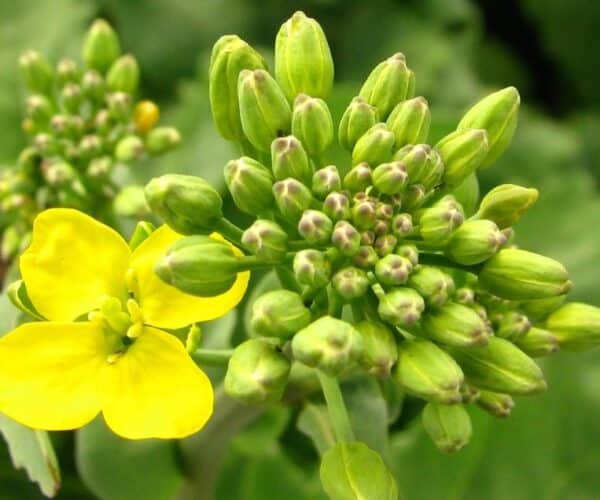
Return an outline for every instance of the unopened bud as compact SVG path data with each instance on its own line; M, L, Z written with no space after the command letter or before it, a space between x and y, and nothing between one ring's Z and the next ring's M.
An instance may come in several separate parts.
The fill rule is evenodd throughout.
M135 185L130 185L121 189L114 199L113 204L114 209L117 214L126 217L135 218L139 219L149 214L149 209L146 200L143 186Z
M273 178L270 170L259 162L249 157L244 156L236 160L231 160L226 166L224 170L224 175L226 184L236 206L241 210L252 215L259 216L269 210L272 206L274 201L272 188L273 186Z
M345 194L334 192L328 194L323 203L323 212L334 221L338 221L348 219L351 217L350 202L348 198Z
M172 149L180 143L181 139L179 132L173 127L155 127L147 133L145 140L145 146L148 152L152 155L160 155Z
M36 123L42 125L47 123L52 117L55 110L53 105L47 97L41 94L37 94L29 97L26 102L27 115Z
M136 129L139 133L144 134L151 130L155 126L159 119L160 115L159 107L153 102L149 100L143 100L136 104L134 112L134 122Z
M495 392L482 390L479 397L476 402L477 405L488 413L498 418L507 418L510 414L515 405L513 398L509 395Z
M370 74L361 89L359 95L369 103L377 108L382 119L386 118L398 103L411 97L414 90L414 74L408 69L404 55L400 53L396 53L376 66Z
M468 307L457 303L447 302L442 307L423 316L421 323L424 334L433 341L448 345L460 347L467 347L480 345L484 345L488 342L489 336L488 327L482 318L474 311Z
M424 300L419 293L412 289L413 288L395 288L388 292L379 299L378 312L380 317L385 321L400 327L409 327L416 323L420 318L425 306Z
M422 412L422 420L424 428L432 440L439 450L445 453L453 453L458 451L464 447L470 441L472 434L472 429L471 420L463 405L458 404L450 405L428 402Z
M513 344L507 340L496 337L490 337L486 346L459 348L452 348L452 355L459 363L469 381L481 389L516 395L526 395L540 392L546 389L546 384L542 371L534 361Z
M419 252L416 246L411 244L402 244L397 247L395 251L396 254L409 260L413 266L413 268L417 266L418 262Z
M555 311L547 318L545 326L558 340L560 346L566 350L586 350L600 345L600 308L587 304L574 302L566 304Z
M121 52L119 40L117 35L109 24L101 19L97 19L91 26L86 35L82 50L82 57L87 67L92 68L104 73L119 56Z
M407 236L412 233L413 227L412 218L410 214L406 213L402 213L394 216L391 222L391 230L393 234L399 238L403 238Z
M352 164L356 165L365 161L368 165L375 166L390 160L393 154L394 143L395 139L393 134L384 123L378 123L372 127L358 139L352 151Z
M487 134L484 129L462 129L451 133L439 141L435 146L439 153L444 163L445 167L443 179L446 185L451 188L459 185L481 165L489 150Z
M330 165L317 170L312 177L312 192L320 199L324 199L331 193L335 191L340 191L342 186L341 179L338 169L335 165Z
M397 244L398 240L394 235L390 234L383 234L376 237L373 247L379 256L383 257L387 256L393 252ZM380 220L377 224L383 224Z
M348 151L351 152L359 138L361 137L372 127L379 121L379 115L377 109L361 97L354 97L346 109L340 121L338 132L338 139L341 146Z
M276 138L287 135L291 127L291 109L280 87L267 71L261 69L253 70L244 69L239 74L238 93L241 122L244 133L252 145L260 151L269 151L272 143Z
M44 94L48 94L52 88L54 77L54 72L52 67L45 57L39 53L34 51L27 51L19 58L19 63L26 87L29 91Z
M119 122L127 122L130 118L132 103L131 95L121 92L115 92L107 95L106 100L110 117Z
M408 175L405 167L401 162L395 161L393 162L379 164L372 172L372 177L373 185L382 193L389 195L397 194L402 192L408 180Z
M275 43L275 75L289 101L292 102L298 94L304 93L314 97L327 98L332 90L334 74L334 64L326 37L320 25L316 20L306 16L302 11L296 11L281 27L277 35Z
M217 223L222 217L222 200L220 194L209 184L205 180L198 177L175 174L169 174L153 179L147 184L145 189L146 199L151 209L169 225L172 229L181 234L209 233L213 231Z
M531 328L531 323L525 315L517 311L510 311L500 314L500 317L496 323L495 333L498 337L506 339L514 342L528 334Z
M377 221L376 206L375 202L365 199L355 203L351 210L353 224L359 229L369 229L373 227Z
M305 94L300 94L295 98L291 126L292 134L299 139L310 156L318 157L332 144L334 136L334 128L331 113L326 103L321 99L311 97Z
M331 237L331 241L334 247L346 256L352 256L357 253L361 245L360 238L360 234L356 228L346 221L343 220L336 223Z
M276 182L273 186L272 190L276 204L283 217L287 220L294 222L298 221L305 210L309 208L313 199L310 190L298 180L291 178Z
M464 381L464 376L462 370L452 357L434 343L423 339L416 339L403 341L398 347L398 360L394 373L394 378L404 391L427 400L443 404L453 404L461 401L460 388Z
M294 274L299 283L316 289L326 286L329 282L331 275L331 264L324 253L313 249L308 249L297 252L294 258L293 265Z
M171 285L188 294L204 297L211 297L227 292L234 284L240 267L239 262L230 245L225 242L217 240L207 236L190 236L180 239L170 247L166 255L157 264L155 270L158 276L166 283Z
M372 246L368 245L361 245L358 250L354 255L352 260L353 264L361 268L365 269L369 269L373 267L377 262L379 258L376 252Z
M333 223L330 218L322 212L315 210L306 210L302 215L298 225L298 234L309 243L313 245L325 244L329 242L333 229Z
M457 126L458 130L473 128L486 130L488 136L489 150L481 166L486 167L494 163L508 147L513 137L516 128L520 101L519 93L515 87L507 87L486 97L473 106L464 116Z
M77 64L73 59L68 58L64 58L59 61L56 70L56 76L59 86L63 86L67 83L72 82L78 82L81 76L81 72Z
M333 277L332 282L333 286L343 299L350 300L362 297L366 292L370 285L366 272L360 269L352 266L348 266L337 272Z
M98 71L92 69L85 72L81 81L81 88L84 96L88 99L97 103L101 103L106 93L106 86L104 80Z
M137 90L139 82L140 73L137 61L132 55L128 54L119 58L111 65L106 77L106 82L110 91L121 91L130 94L134 94Z
M412 263L407 258L394 254L388 254L376 263L375 268L375 275L381 284L391 286L398 286L406 283L413 268Z
M476 211L479 201L480 190L479 187L479 181L476 173L472 173L458 186L451 190L451 194L456 198L463 208L467 216L472 216ZM504 236L508 238L508 234Z
M560 307L565 301L567 295L560 295L558 296L541 299L523 301L519 303L519 309L523 311L532 321L540 321L546 319L549 315Z
M426 140L429 132L431 116L426 99L421 96L398 103L394 108L388 118L386 123L395 136L395 146L399 148L408 144L421 144Z
M371 185L372 179L372 171L367 163L360 163L348 171L343 180L343 187L353 193L355 193L363 191Z
M72 83L68 83L62 90L60 96L60 102L63 108L70 113L76 114L83 101L83 94L81 88L78 84Z
M445 244L450 238L453 232L463 223L464 217L464 212L462 208L451 195L447 195L437 202L431 207L423 209L418 218L419 232L425 241L432 244Z
M451 276L435 266L424 266L422 265L417 267L410 277L408 284L418 292L424 298L427 305L434 308L441 307L447 302L454 292L454 281Z
M323 316L298 332L292 339L292 351L295 359L309 366L318 368L328 374L335 376L361 358L363 351L363 342L360 334L350 323L328 316Z
M495 223L489 220L468 220L453 232L449 241L445 249L445 254L453 261L463 265L474 265L485 261L495 254L506 241L506 237L498 228Z
M286 255L287 249L288 235L277 223L267 220L257 219L249 228L245 230L242 236L242 243L252 254L257 256L261 260L272 263L280 262Z
M362 321L354 326L361 336L363 341L363 354L360 360L361 366L370 374L382 379L389 377L391 373L392 366L396 363L398 356L398 350L395 336L389 327L382 323L371 321Z
M297 332L308 325L311 320L311 315L309 310L304 304L301 297L297 294L288 290L275 290L262 295L252 304L251 328L254 335L280 338L286 340L290 338Z
M559 339L551 332L542 328L532 327L525 335L517 340L516 345L529 356L534 358L547 356L556 353L560 348Z
M294 178L309 186L313 174L307 154L301 142L295 136L288 136L275 139L271 146L272 168L275 179L280 180L290 178Z
M484 289L501 298L512 300L527 300L545 298L564 294L569 291L572 285L568 278L568 273L562 264L550 258L515 248L508 248L501 250L487 261L479 274L479 281Z
M525 188L517 185L509 184L504 184L494 188L483 197L476 218L488 219L496 223L499 228L503 229L514 225L528 208L535 203L538 197L538 191L533 188Z
M260 404L276 402L280 399L286 386L291 365L290 361L274 345L259 339L250 339L237 346L229 361L224 381L224 390L229 396L247 403Z

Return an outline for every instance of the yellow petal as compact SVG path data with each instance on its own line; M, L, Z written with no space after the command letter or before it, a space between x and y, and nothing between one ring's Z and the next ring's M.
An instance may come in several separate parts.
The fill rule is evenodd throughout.
M107 359L107 347L103 333L99 327L89 322L67 323L39 322L23 324L0 339L0 412L29 427L48 430L66 430L81 427L93 419L101 409L100 377Z
M133 253L131 263L135 278L132 286L143 312L145 322L155 327L171 329L181 328L196 322L212 320L222 316L235 307L243 297L249 281L249 272L239 273L237 279L232 288L223 294L213 297L198 297L186 294L160 280L154 271L157 262L164 256L171 245L183 236L173 231L168 226L163 225L151 234ZM242 255L241 250L232 247L237 255ZM216 233L213 237L220 238Z
M212 413L213 405L213 390L209 379L193 362L178 339L160 330L145 327L141 335L129 348L105 373L103 414L107 424L116 434L129 439L160 438L168 439L181 438L194 433L202 428Z
M106 295L126 298L125 275L127 269L130 253L128 245L117 232L81 212L71 209L49 209L38 215L34 222L32 243L20 258L20 268L31 301L38 311L46 318L55 321L70 321L98 307L102 297Z

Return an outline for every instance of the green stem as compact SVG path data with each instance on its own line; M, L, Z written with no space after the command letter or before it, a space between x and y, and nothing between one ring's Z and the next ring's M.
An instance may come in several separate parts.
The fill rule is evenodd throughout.
M192 360L201 365L218 366L227 364L234 351L233 349L198 349L191 353Z
M238 246L243 246L241 241L243 230L234 224L224 217L219 220L215 229L223 236L230 241Z
M243 271L261 269L272 266L272 264L264 261L253 255L239 257L238 261L239 271Z
M364 309L364 302L359 299L356 299L351 301L351 306L353 317L354 322L357 323L366 319L366 315Z
M470 266L466 266L458 264L445 257L444 255L433 253L419 253L419 264L423 264L427 265L447 267L471 273L478 274L481 269L481 265Z
M317 372L325 399L327 404L329 414L336 438L337 442L351 442L356 440L351 426L349 417L343 400L343 396L337 378L330 376L319 370Z
M278 278L282 286L287 289L299 293L303 292L300 286L297 282L293 274L287 267L281 266L277 266L275 269Z

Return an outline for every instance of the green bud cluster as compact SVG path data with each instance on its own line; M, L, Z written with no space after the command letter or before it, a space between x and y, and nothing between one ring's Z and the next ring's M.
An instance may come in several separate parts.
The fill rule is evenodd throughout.
M476 172L494 161L508 147L516 126L520 94L512 86L483 99L467 112L456 128L434 145L426 144L431 118L427 100L415 95L415 76L402 53L394 54L374 68L337 123L337 140L348 154L346 162L334 165L326 161L335 130L326 99L331 89L334 69L326 38L317 22L298 12L282 26L276 41L274 77L262 59L247 43L226 36L216 43L210 73L212 114L223 137L237 142L245 154L225 166L225 177L232 199L239 210L256 218L238 238L231 234L224 235L250 255L236 261L228 254L193 248L201 242L170 250L183 258L171 260L172 273L162 270L166 280L187 291L206 280L217 294L245 261L277 270L283 289L268 291L253 302L250 318L254 350L246 372L240 369L238 359L248 356L249 343L239 345L230 364L225 386L233 397L264 402L281 397L285 361L310 367L330 378L358 372L387 381L406 394L424 400L423 425L441 451L453 452L468 444L472 426L465 406L473 403L494 416L507 417L514 405L512 397L537 393L547 388L542 371L533 359L564 349L584 349L600 344L600 309L584 304L562 302L572 286L567 272L560 262L510 245L513 226L537 198L537 190L510 184L495 187L480 200ZM166 200L151 204L160 215L167 204L180 220L220 213L220 201L208 201L207 188L199 183L194 196L172 191L180 202ZM201 220L195 233L204 234L209 229ZM219 65L220 57L228 59L227 72ZM258 377L255 358L262 360ZM252 377L247 383L234 377Z
M41 210L52 207L72 207L102 218L112 212L121 215L139 217L149 213L139 186L122 191L113 174L118 165L130 166L146 157L159 155L171 149L181 141L178 131L171 127L156 126L160 110L152 101L137 101L140 73L136 59L131 54L122 54L118 36L107 22L96 19L87 33L81 49L82 62L64 58L54 66L39 52L27 51L20 57L20 67L27 93L25 104L25 118L21 127L30 139L14 166L2 172L0 179L0 233L2 237L2 258L13 258L27 241L33 219Z

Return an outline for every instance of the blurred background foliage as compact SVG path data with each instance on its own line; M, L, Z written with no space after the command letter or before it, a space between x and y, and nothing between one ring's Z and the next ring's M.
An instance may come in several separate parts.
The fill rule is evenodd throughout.
M373 65L394 52L402 51L417 75L417 93L428 98L433 114L431 143L453 129L464 110L488 92L512 84L520 89L523 104L520 122L513 145L499 162L481 175L482 192L499 183L514 182L539 188L541 199L518 226L518 241L525 246L565 262L576 285L572 297L600 305L600 65L596 64L600 35L600 3L583 0L410 0L308 0L288 2L280 0L23 0L16 2L1 0L0 25L0 166L12 164L25 140L20 128L23 109L17 62L19 54L28 47L40 50L55 61L65 55L75 56L85 30L94 16L106 17L119 32L125 49L138 56L143 74L142 94L158 101L167 120L182 130L182 147L136 172L140 182L163 172L190 172L222 185L222 166L237 153L218 136L212 125L207 98L207 62L211 45L221 34L236 33L268 55L278 26L297 8L322 22L336 60L336 91L330 102L334 116L339 116ZM574 357L564 353L544 363L551 390L541 397L518 401L512 417L504 422L474 411L474 439L458 456L442 456L423 432L419 422L406 418L404 427L393 435L385 454L397 477L405 499L591 500L600 497L600 351ZM232 441L218 485L218 499L322 499L317 472L317 452L299 430L314 418L291 410L270 411ZM98 421L77 436L77 467L72 433L53 435L63 473L63 485L58 499L169 499L181 479L174 447L113 442ZM4 445L0 446L0 498L12 500L41 498L38 489L27 481L24 471L14 471ZM376 403L365 391L356 403L358 422L367 418L366 434L376 439L378 422L387 415L359 414ZM235 327L235 319L213 328L224 345ZM9 329L13 312L0 299L0 329ZM103 443L90 454L84 452L90 442Z

